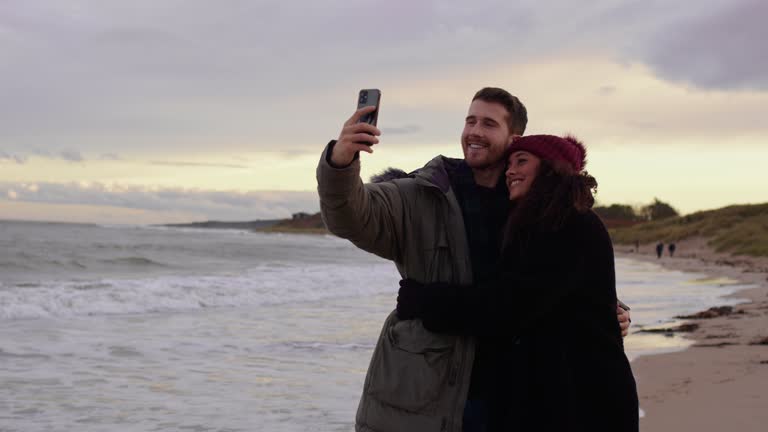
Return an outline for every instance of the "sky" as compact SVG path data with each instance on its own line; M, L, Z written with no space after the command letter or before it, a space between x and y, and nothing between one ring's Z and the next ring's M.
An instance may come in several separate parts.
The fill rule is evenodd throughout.
M315 170L320 153L353 112L360 88L380 88L383 94L379 118L382 138L373 155L362 155L363 179L390 166L413 171L438 154L461 158L460 135L471 98L483 86L503 87L520 98L529 110L527 133L576 134L588 147L587 170L599 180L597 203L643 205L657 197L685 213L733 204L768 202L768 170L763 168L768 152L768 56L763 45L768 38L768 2L757 0L532 1L302 0L199 1L193 0L0 1L0 219L13 219L125 224L285 218L298 211L318 212Z

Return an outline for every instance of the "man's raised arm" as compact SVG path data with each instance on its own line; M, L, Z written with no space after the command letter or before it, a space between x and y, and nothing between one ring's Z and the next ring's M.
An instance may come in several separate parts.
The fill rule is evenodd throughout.
M357 111L345 122L338 139L329 143L322 155L317 168L318 191L322 216L327 228L335 235L348 239L362 249L388 259L397 260L399 252L399 235L402 231L402 199L396 185L390 183L370 184L364 185L360 177L360 166L359 151L373 153L373 146L379 142L378 137L381 133L377 127L358 121L362 116L374 110L376 107L366 107Z

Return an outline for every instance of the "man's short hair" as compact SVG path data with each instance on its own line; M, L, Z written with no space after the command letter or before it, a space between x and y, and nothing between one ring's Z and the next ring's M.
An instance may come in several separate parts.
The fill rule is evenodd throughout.
M491 103L497 103L503 106L508 111L508 123L510 131L514 134L519 135L523 135L527 125L527 110L523 103L515 96L503 89L492 87L487 87L478 91L471 101L480 100Z

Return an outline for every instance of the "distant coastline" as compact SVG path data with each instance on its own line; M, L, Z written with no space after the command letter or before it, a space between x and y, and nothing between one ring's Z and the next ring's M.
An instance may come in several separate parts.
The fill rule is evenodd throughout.
M256 231L268 228L282 221L281 219L276 219L274 220L260 220L236 222L232 221L210 221L175 224L166 224L160 225L166 227L189 228L223 229L230 229L249 230Z
M672 217L652 221L628 220L604 215L600 216L609 230L614 244L618 249L632 251L641 244L643 248L651 247L660 241L666 244L683 241L689 238L705 238L708 246L719 252L735 255L760 256L768 256L768 232L765 227L768 222L768 203L752 205L735 205L713 210L697 212L689 215ZM261 220L238 222L210 221L179 224L163 224L169 227L223 229L235 229L259 232L272 232L314 234L329 234L320 213L299 212L286 219ZM632 249L626 249L623 245L632 245Z
M275 232L290 233L313 234L327 234L328 232L319 213L311 214L303 213L294 213L290 219L257 220L251 221L234 222L220 221L209 221L178 224L164 224L161 226L181 228L226 229L234 229L261 232Z

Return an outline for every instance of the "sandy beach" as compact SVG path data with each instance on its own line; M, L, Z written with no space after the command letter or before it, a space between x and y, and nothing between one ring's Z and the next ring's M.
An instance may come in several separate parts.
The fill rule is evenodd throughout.
M615 245L617 256L654 262L671 269L705 274L714 278L733 279L756 286L736 293L731 296L749 301L733 307L730 313L712 318L686 320L686 324L698 324L698 328L682 334L693 340L692 346L680 352L640 357L633 362L633 369L637 380L641 407L646 415L641 420L641 430L650 432L659 431L693 431L698 432L731 430L746 431L765 431L768 424L768 259L737 256L715 253L702 238L678 242L675 257L670 257L666 248L662 259L657 259L653 244L640 245L640 253L633 252L631 246Z

